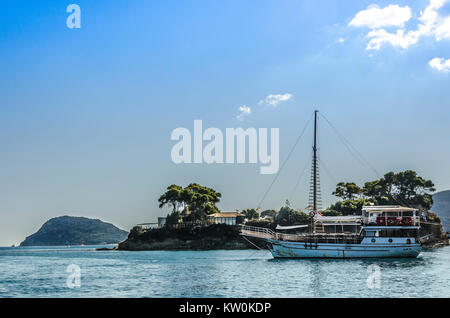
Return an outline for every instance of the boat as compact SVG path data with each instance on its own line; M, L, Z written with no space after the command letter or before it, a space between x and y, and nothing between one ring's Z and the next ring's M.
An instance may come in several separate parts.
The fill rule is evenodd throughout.
M324 216L319 209L320 204L317 162L317 111L314 111L314 131L313 160L311 178L312 182L311 193L311 224L283 227L278 225L275 231L266 228L242 225L239 233L246 238L252 238L263 239L274 258L399 258L416 258L420 253L422 248L419 236L420 224L420 213L417 209L400 205L388 205L380 206L370 205L362 207L361 215L339 216ZM307 228L307 233L300 233L290 234L282 231L294 230L299 231Z
M419 240L420 218L416 215L417 209L400 206L363 206L362 211L362 216L352 216L334 217L322 216L318 213L313 216L313 233L299 234L289 234L277 232L267 228L247 226L242 226L241 235L256 238L265 239L268 247L274 258L360 258L397 257L414 258L418 256L421 251L421 245ZM288 227L292 229L296 227Z

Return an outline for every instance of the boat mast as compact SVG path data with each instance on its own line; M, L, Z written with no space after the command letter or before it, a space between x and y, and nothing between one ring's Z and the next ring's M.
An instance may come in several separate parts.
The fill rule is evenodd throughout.
M314 135L313 156L313 213L317 213L318 208L317 207L317 115L318 111L316 109L314 112Z
M309 200L309 205L311 210L311 232L315 234L315 226L314 217L318 212L320 208L321 204L320 195L320 184L319 180L320 178L318 168L318 161L317 130L318 110L314 110L314 132L313 153L311 175L310 193Z

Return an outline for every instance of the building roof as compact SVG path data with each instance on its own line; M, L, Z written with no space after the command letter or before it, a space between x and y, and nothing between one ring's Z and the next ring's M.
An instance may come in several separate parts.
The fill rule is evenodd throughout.
M411 212L419 210L417 209L395 205L386 205L384 206L363 206L362 210L366 211L377 212L375 211L384 212Z
M235 218L239 216L244 216L244 215L237 212L220 212L222 213L217 213L209 215L209 217L220 218Z
M353 215L345 216L322 216L318 214L317 213L314 217L314 221L325 224L338 224L342 225L342 223L354 224L360 222L362 218L361 216L351 216Z

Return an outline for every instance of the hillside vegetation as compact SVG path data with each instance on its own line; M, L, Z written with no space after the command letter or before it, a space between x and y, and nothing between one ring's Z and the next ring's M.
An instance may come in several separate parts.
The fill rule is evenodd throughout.
M27 237L20 245L23 246L50 246L73 245L93 245L117 243L127 238L128 232L120 229L112 224L103 222L97 219L91 219L83 217L62 216L51 219L44 223L40 229L35 233Z

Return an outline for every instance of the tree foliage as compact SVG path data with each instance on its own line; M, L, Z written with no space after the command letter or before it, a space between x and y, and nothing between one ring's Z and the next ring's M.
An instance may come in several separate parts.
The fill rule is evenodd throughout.
M291 208L286 206L281 208L278 213L275 220L276 222L277 223L283 226L293 225L308 224L311 220L309 215L303 212L299 211L297 211Z
M351 215L356 215L361 214L362 208L364 205L368 205L373 202L369 200L364 198L359 198L361 199L351 200L339 201L332 205L327 209L325 214L328 216Z
M261 217L263 218L267 216L272 217L274 220L278 213L278 211L274 210L266 210L262 212L261 213Z
M363 190L353 182L347 183L341 182L337 184L337 186L335 192L331 193L334 195L340 197L344 200L353 200L363 192Z
M396 204L407 205L419 208L430 209L433 203L432 197L431 193L435 191L434 185L432 181L423 179L422 177L418 176L416 172L411 170L405 170L407 171L397 173L391 172L385 174L383 178L370 182L368 182L364 185L363 192L366 197L371 198L378 204Z
M176 212L180 206L183 202L182 196L183 190L183 188L177 185L174 184L169 186L164 194L162 194L158 200L159 204L160 209L161 208L167 205L171 205L172 207L172 212Z
M170 226L180 223L181 219L181 214L179 211L175 211L167 215L166 219L166 223L169 227Z
M244 213L245 218L248 220L258 219L259 217L259 213L254 209L246 209L241 212L243 215Z
M391 172L387 173L381 178L377 180L366 182L362 188L353 183L338 183L333 195L340 197L344 200L331 205L328 211L335 211L344 215L360 213L362 205L373 203L377 205L404 205L417 208L430 209L433 203L432 194L435 190L433 182L418 176L416 172L411 170L408 170L398 173Z
M219 212L219 210L216 205L220 201L221 193L217 192L213 189L193 183L184 188L177 185L172 185L167 188L166 192L162 194L158 200L160 209L161 208L167 205L172 206L172 212L169 216L169 221L173 223L165 222L169 224L177 224L181 216L179 212L182 208L185 214L189 214L189 218L193 221L202 221L206 219L207 215Z

